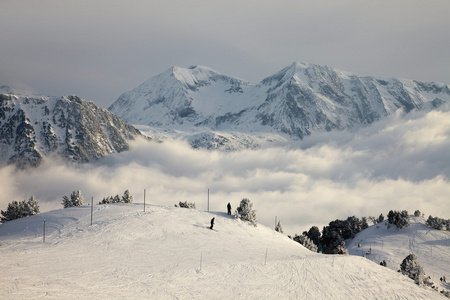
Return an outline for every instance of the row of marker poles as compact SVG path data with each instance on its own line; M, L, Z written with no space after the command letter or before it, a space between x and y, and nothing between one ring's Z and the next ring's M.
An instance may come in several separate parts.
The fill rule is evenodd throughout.
M93 196L91 199L91 227L93 224L93 206L94 208L93 201ZM43 243L45 243L45 234L46 224L46 220L44 217L43 224ZM144 213L145 211L145 195L146 191L144 188Z

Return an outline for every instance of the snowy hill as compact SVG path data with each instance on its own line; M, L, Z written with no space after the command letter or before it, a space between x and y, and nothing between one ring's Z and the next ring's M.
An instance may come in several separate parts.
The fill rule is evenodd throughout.
M3 296L9 299L49 298L54 299L210 299L446 299L434 291L416 286L413 281L398 273L361 257L317 254L307 250L287 237L261 225L254 227L221 213L192 210L183 208L148 206L144 213L142 204L127 205L95 205L92 226L89 206L57 210L26 218L12 221L0 225L1 255L0 287ZM216 217L215 231L208 229L209 219ZM46 220L46 238L43 244L43 220Z
M0 165L13 164L19 167L36 166L40 165L45 158L52 156L62 158L67 161L87 162L115 152L120 152L128 149L128 141L141 135L139 131L124 122L108 111L97 107L94 103L83 100L76 96L56 97L42 97L30 92L17 93L8 88L3 86L0 90L7 93L0 94Z
M361 77L325 66L300 63L293 64L255 84L221 74L209 68L199 66L187 68L174 67L152 78L130 91L123 94L108 109L131 124L141 125L187 132L187 140L195 147L209 148L212 144L205 140L205 131L215 139L231 145L227 148L233 148L233 140L239 140L243 137L251 148L270 139L262 139L253 136L269 133L277 140L288 138L300 139L315 132L349 129L367 125L393 114L400 110L407 113L413 110L430 110L450 101L450 88L447 84L429 83L395 78L385 79L370 77ZM232 139L223 139L223 135L233 135ZM224 147L218 142L219 149Z
M357 234L353 240L347 245L350 255L363 256L376 263L386 260L387 267L397 271L400 264L407 255L414 254L418 257L418 261L422 265L427 276L431 276L433 282L443 288L450 289L450 284L442 285L439 279L443 276L450 279L450 232L437 230L426 226L424 218L411 216L411 223L409 227L405 227L399 230L393 225L389 228L385 222L374 225ZM357 247L359 243L361 247Z

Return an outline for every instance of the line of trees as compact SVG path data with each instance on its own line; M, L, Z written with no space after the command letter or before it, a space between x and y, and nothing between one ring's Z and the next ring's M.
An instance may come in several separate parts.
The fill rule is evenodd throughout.
M1 214L0 217L2 222L10 221L13 220L38 214L40 213L39 206L38 202L34 196L32 196L27 200L19 201L14 201L10 203L5 211L1 210ZM71 192L70 196L63 195L62 200L62 204L64 208L74 207L78 206L82 206L84 202L84 198L80 190ZM121 197L117 196L113 197L106 197L98 204L121 203L133 203L133 198L130 194L129 190L125 190L124 195Z
M443 230L450 231L450 219L445 219L437 217L432 217L430 214L426 222L426 224L427 226L438 230Z
M378 218L372 217L363 217L360 219L354 216L350 216L344 220L337 219L331 222L320 231L317 226L312 226L308 231L304 231L300 236L296 234L293 239L313 251L322 250L322 253L329 254L336 254L346 250L346 245L345 241L354 238L356 234L365 229L368 228L368 220L376 224L383 222L385 219L382 213ZM388 227L391 225L395 225L399 229L410 225L409 213L405 210L401 211L396 211L390 210L387 216Z
M24 200L19 202L18 201L14 201L8 204L6 211L1 210L1 220L4 222L26 217L40 213L39 206L34 196L31 196L28 200Z
M123 195L121 198L119 195L113 196L104 197L99 203L99 204L103 204L122 203L129 203L127 204L133 203L133 198L130 194L129 189L125 190Z

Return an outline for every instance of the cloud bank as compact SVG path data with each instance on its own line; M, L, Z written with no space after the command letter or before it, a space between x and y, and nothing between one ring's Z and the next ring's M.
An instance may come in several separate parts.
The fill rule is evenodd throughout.
M410 113L406 116L397 115L368 127L351 132L318 133L285 147L229 152L198 150L192 149L183 141L167 141L163 143L136 141L128 152L111 155L95 163L70 167L50 161L36 170L14 171L10 166L0 169L0 189L3 195L0 201L0 208L4 210L10 201L27 199L33 194L40 203L41 211L62 208L61 201L63 195L68 195L74 190L81 189L87 203L94 197L94 203L98 203L104 196L121 194L128 188L137 203L143 203L143 194L146 189L146 203L171 206L180 201L195 202L198 209L207 210L207 191L210 190L210 211L226 211L226 204L230 201L234 210L242 198L249 198L254 204L259 222L270 227L274 226L275 217L280 220L286 234L298 234L314 225L322 227L332 220L353 215L358 217L385 214L390 210L408 210L411 214L417 209L428 215L450 218L450 208L448 196L450 191L450 111L448 108L439 111Z

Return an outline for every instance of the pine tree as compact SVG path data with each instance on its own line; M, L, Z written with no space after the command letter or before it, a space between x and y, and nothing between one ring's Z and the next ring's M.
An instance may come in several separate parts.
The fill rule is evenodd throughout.
M318 247L310 238L303 234L301 235L295 235L293 239L295 241L301 244L306 248L313 252L318 252Z
M20 202L16 201L9 203L6 211L1 210L1 216L2 214L1 221L9 221L37 214L40 213L38 203L33 195L28 200L24 200Z
M249 199L245 198L243 198L240 203L235 212L235 218L238 218L245 221L249 221L251 223L255 226L257 225L256 215L256 211L253 208L253 204Z
M312 226L309 230L308 232L304 232L303 235L305 235L315 243L313 244L320 245L321 232L317 226Z
M112 199L112 203L120 203L121 201L121 197L120 199L119 195L118 195L114 196L114 198Z
M183 202L179 201L179 207L184 208L196 209L196 207L195 202L186 202L188 201Z
M72 206L82 206L84 201L84 199L82 195L80 190L76 190L78 191L75 191L71 194L71 198Z
M82 195L80 190L76 190L78 191L73 191L71 195L70 194L70 198L66 196L63 196L63 200L62 204L64 208L72 207L77 206L82 206L83 204L84 199Z
M276 231L283 234L283 231L282 227L280 223L280 221L278 221L278 223L275 228L275 232Z
M133 203L133 197L131 196L130 195L128 188L126 191L125 189L124 195L122 197L122 202L125 203Z
M406 210L400 211L402 212L396 211L394 211L390 210L388 214L388 220L389 224L394 224L399 229L409 226L410 222L410 220L408 212Z
M422 285L424 284L425 274L423 270L423 268L418 261L417 256L413 254L410 254L403 260L400 266L400 271L405 275L414 280L417 285Z
M380 223L384 221L384 217L382 213L381 213L379 217L378 218L378 223Z
M72 206L69 197L64 195L62 198L62 203L61 203L63 206L63 208L67 208Z
M38 202L36 200L34 196L31 196L27 202L25 207L26 209L26 213L28 216L33 215L40 213Z

